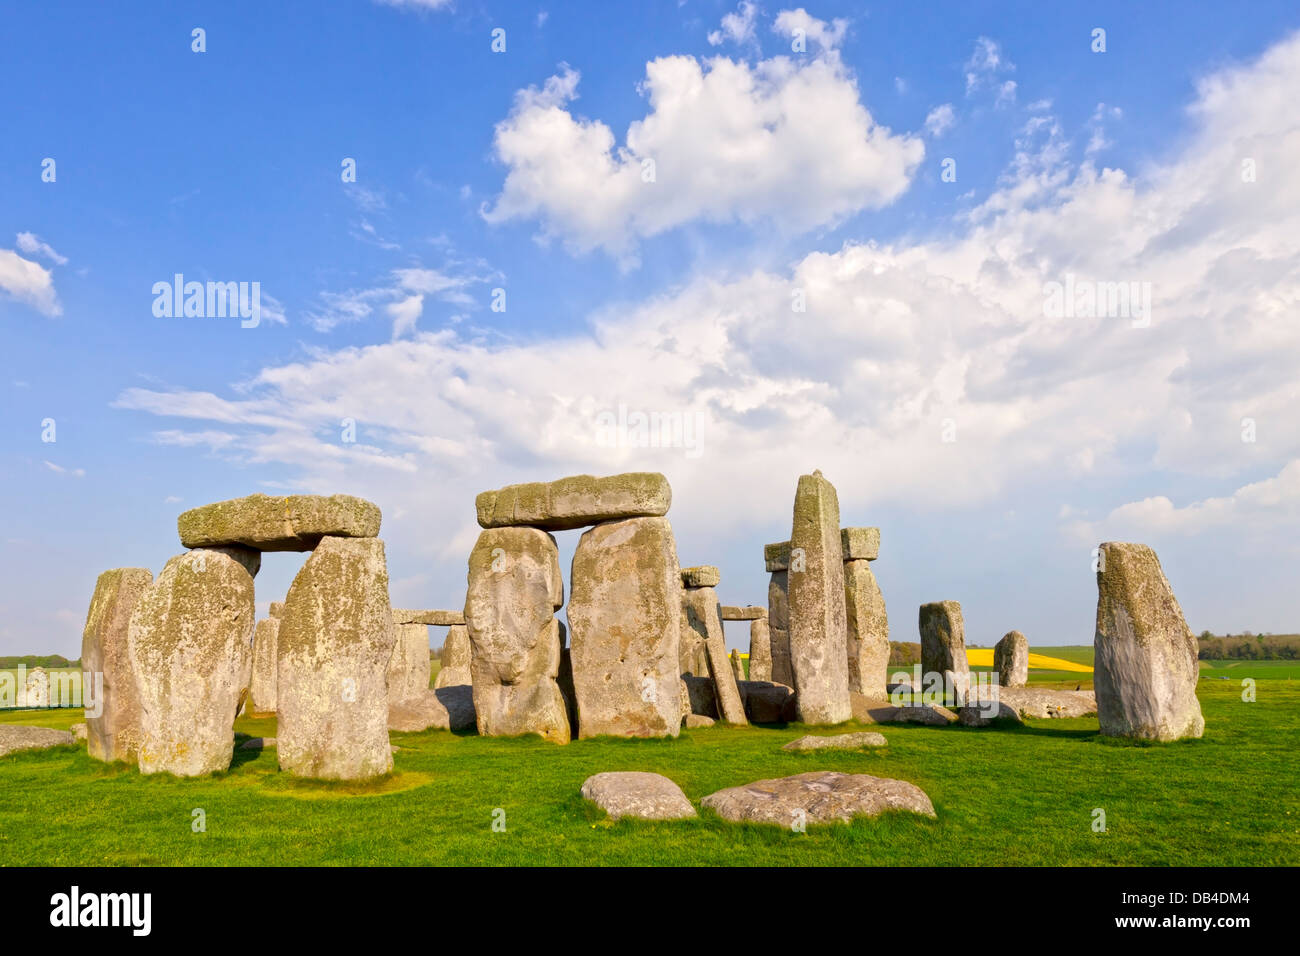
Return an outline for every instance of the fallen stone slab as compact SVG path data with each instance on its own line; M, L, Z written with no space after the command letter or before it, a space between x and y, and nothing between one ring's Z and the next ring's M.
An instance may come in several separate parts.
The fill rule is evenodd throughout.
M858 732L835 735L823 736L810 735L799 738L784 745L782 749L786 751L809 751L829 749L852 750L887 746L887 740L883 735L875 732Z
M611 819L634 818L650 820L671 820L697 817L697 812L680 788L670 779L655 773L629 771L599 773L588 778L581 787L581 795L605 811Z
M878 527L849 527L841 529L841 538L843 557L844 561L857 560L875 561L879 554L880 532Z
M414 698L390 704L388 711L388 730L404 732L418 732L431 729L458 731L476 729L477 724L471 685L454 685L429 690Z
M1023 720L1016 709L1005 701L991 702L970 702L958 710L958 721L962 726L977 727L987 727L996 723L1009 724L1023 724Z
M393 615L395 624L421 624L431 626L449 626L464 625L466 622L463 610L419 609L400 609L394 608Z
M720 570L715 566L695 566L681 569L682 587L687 588L716 588L720 583Z
M768 612L765 607L749 605L744 607L724 605L720 607L722 620L727 621L752 621L767 618Z
M705 728L714 726L717 722L713 718L697 714L687 714L684 719L684 727L687 729L694 729Z
M0 725L0 756L26 750L39 750L74 744L76 739L71 732L47 728L16 725Z
M188 548L210 548L235 545L262 551L312 551L323 537L377 538L381 522L380 508L369 501L349 495L320 496L316 495L273 496L256 494L202 506L182 513L177 520L181 543Z
M1204 720L1195 690L1199 675L1198 646L1153 549L1143 544L1110 542L1100 544L1097 576L1098 596L1096 616L1094 678L1101 735L1163 741L1203 736Z
M1040 719L1057 718L1078 718L1097 714L1098 706L1094 691L1073 691L1031 687L999 688L999 700L1015 709L1021 716Z
M898 723L912 723L939 727L952 725L957 719L957 714L943 706L922 704L914 705L896 706L887 699L868 698L858 694L851 694L853 717L861 723L875 724Z
M748 680L738 683L745 705L746 715L751 722L760 724L771 723L788 723L796 720L795 692L791 687L775 682Z
M582 475L563 478L555 481L519 484L481 493L476 498L477 519L482 528L530 526L550 530L569 530L614 520L638 517L660 517L668 512L671 501L671 489L665 476L659 473L627 473L604 477Z
M814 771L782 778L761 780L741 786L725 789L705 797L701 803L726 820L734 822L762 822L788 827L822 823L848 822L857 817L875 817L887 811L908 811L934 818L936 814L929 798L919 787L905 781L862 774L848 774L832 771Z

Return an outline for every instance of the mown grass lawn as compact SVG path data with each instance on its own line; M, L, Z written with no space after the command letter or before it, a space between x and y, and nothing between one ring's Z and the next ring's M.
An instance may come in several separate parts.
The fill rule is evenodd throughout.
M1239 682L1205 681L1199 688L1208 728L1204 739L1168 745L1121 745L1099 738L1095 719L1037 721L1017 730L885 726L888 750L870 753L785 754L779 746L807 731L799 726L687 731L676 741L581 740L562 748L531 739L488 739L436 731L394 735L396 772L378 785L351 787L296 781L277 772L274 752L239 751L232 771L206 779L142 778L134 768L104 766L73 747L0 758L0 862L13 865L144 864L544 864L793 865L848 864L1026 865L1300 864L1300 686L1286 681L1260 681L1256 703L1241 702ZM727 824L705 812L699 821L672 823L610 822L578 796L580 785L593 772L623 769L656 771L675 779L694 802L719 788L821 768L896 777L917 783L932 797L937 821L902 814L797 833L777 827ZM72 710L0 714L0 721L65 727L81 716ZM273 736L274 720L238 721L237 732ZM1106 811L1106 833L1093 832L1094 807ZM206 814L206 832L191 831L195 808ZM504 810L505 832L493 832L494 810Z

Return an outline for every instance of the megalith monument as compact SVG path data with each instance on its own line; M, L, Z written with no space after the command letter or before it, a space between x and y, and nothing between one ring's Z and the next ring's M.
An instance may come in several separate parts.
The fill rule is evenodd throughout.
M879 528L842 528L841 541L844 563L845 600L847 624L847 657L850 691L870 698L882 699L888 696L886 685L890 649L887 615L883 596L869 564L879 555Z
M792 687L794 682L790 661L789 629L789 567L790 547L788 541L764 546L765 569L770 573L768 593L768 617L772 682Z
M764 616L750 621L749 675L747 680L766 682L772 682L772 658L769 625L768 618Z
M969 666L965 650L964 625L960 603L955 601L941 601L921 605L919 613L919 625L923 679L934 679L929 675L937 675L946 682L951 681L956 689L958 703L963 703L969 683Z
M789 586L789 643L798 718L803 723L834 724L849 720L852 715L849 693L847 655L847 631L842 544L837 493L832 484L819 471L800 477L796 494L790 543Z
M248 697L244 711L251 717L266 717L275 713L278 660L278 639L280 620L274 613L277 609L274 602L271 608L273 615L257 621L253 635L251 672Z
M421 695L430 688L431 668L429 648L428 624L403 620L395 611L394 616L395 637L393 651L387 667L387 682L389 703L394 703Z
M1017 630L1011 630L994 647L994 666L998 676L999 687L1026 687L1028 672L1028 644L1026 636Z
M1099 724L1102 735L1164 741L1203 735L1204 721L1196 694L1198 646L1152 548L1141 544L1110 542L1100 544L1097 575L1098 599L1096 618L1094 676Z
M440 668L435 680L435 688L472 684L471 662L472 658L472 647L466 624L453 624L449 628L445 638L440 658Z
M140 709L140 733L136 762L142 774L165 772L180 776L195 776L228 769L233 752L233 723L249 681L251 662L251 641L255 615L252 558L237 548L199 548L170 559L156 580L144 589L132 613L128 629L128 655Z
M85 717L88 753L91 757L105 762L136 761L140 724L139 701L129 656L128 634L131 615L140 598L153 581L152 571L142 568L117 568L99 574L92 597L83 634L81 653L83 676L97 683L96 717L88 708Z
M747 724L744 707L731 661L727 654L719 601L717 597L716 586L720 581L720 573L714 565L682 569L682 634L688 634L703 644L707 656L708 672L714 683L718 712L724 721L734 724Z
M385 677L397 636L388 595L389 582L384 545L378 538L326 536L321 538L289 588L279 632L277 753L280 768L299 777L363 781L391 771L392 758L388 736L388 697Z
M496 527L482 531L470 555L465 620L472 647L471 664L473 695L479 733L486 736L515 736L534 733L556 743L567 743L571 737L566 703L557 683L561 650L559 623L553 614L563 605L563 587L556 544L552 535L536 527Z

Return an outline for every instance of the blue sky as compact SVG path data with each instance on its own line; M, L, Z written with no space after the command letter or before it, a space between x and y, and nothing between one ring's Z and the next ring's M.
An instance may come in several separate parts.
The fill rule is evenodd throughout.
M136 4L129 16L98 3L7 4L0 46L12 96L0 122L0 309L4 363L0 486L10 504L0 557L0 653L76 652L95 575L112 566L160 567L178 549L175 514L198 504L259 491L356 492L382 506L395 605L459 606L474 532L473 493L513 481L641 469L669 474L681 563L721 565L724 602L764 603L763 543L787 538L796 477L819 467L840 489L843 523L882 527L881 579L896 640L916 640L916 605L948 597L964 602L970 643L990 644L1015 627L1040 644L1088 642L1095 599L1089 553L1099 540L1143 540L1157 549L1194 630L1293 631L1300 463L1298 291L1300 287L1300 14L1291 3L1184 4L542 4L341 2ZM155 317L151 287L173 277L261 283L262 320ZM1151 284L1151 327L1104 315L1064 321L1043 315L1042 287L1065 278ZM593 422L618 406L702 423L697 448L608 447ZM301 558L276 554L257 578L259 606L282 597ZM357 442L342 441L343 419L356 420ZM356 160L356 183L340 180L346 158ZM1096 27L1106 30L1105 53L1090 50ZM941 181L943 160L956 161L956 182ZM565 569L577 536L560 536Z

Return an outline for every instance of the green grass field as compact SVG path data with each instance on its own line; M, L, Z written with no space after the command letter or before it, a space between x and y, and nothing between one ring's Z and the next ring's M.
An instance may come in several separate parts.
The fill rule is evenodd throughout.
M890 745L883 752L791 754L779 747L805 732L805 727L714 728L685 732L676 741L594 740L555 746L533 739L489 739L440 731L394 735L396 772L376 785L350 786L297 781L277 772L274 752L238 751L232 770L206 779L145 778L132 767L102 765L74 747L0 757L0 863L15 865L142 864L173 865L370 864L957 865L1300 865L1300 685L1283 680L1260 681L1255 703L1242 702L1239 682L1206 681L1198 688L1208 726L1204 739L1165 745L1126 745L1100 739L1095 719L1032 721L1022 730L882 726ZM902 778L920 785L936 804L937 822L900 814L796 833L777 827L727 824L705 812L700 820L674 823L610 822L578 796L584 778L601 770L652 770L670 776L694 802L717 789L767 777L826 769ZM0 713L0 722L66 727L82 715L68 710ZM274 720L239 719L237 732L257 736L275 734ZM1105 810L1107 833L1092 832L1094 807ZM193 809L206 813L206 833L191 832ZM497 808L505 811L505 833L491 829Z

